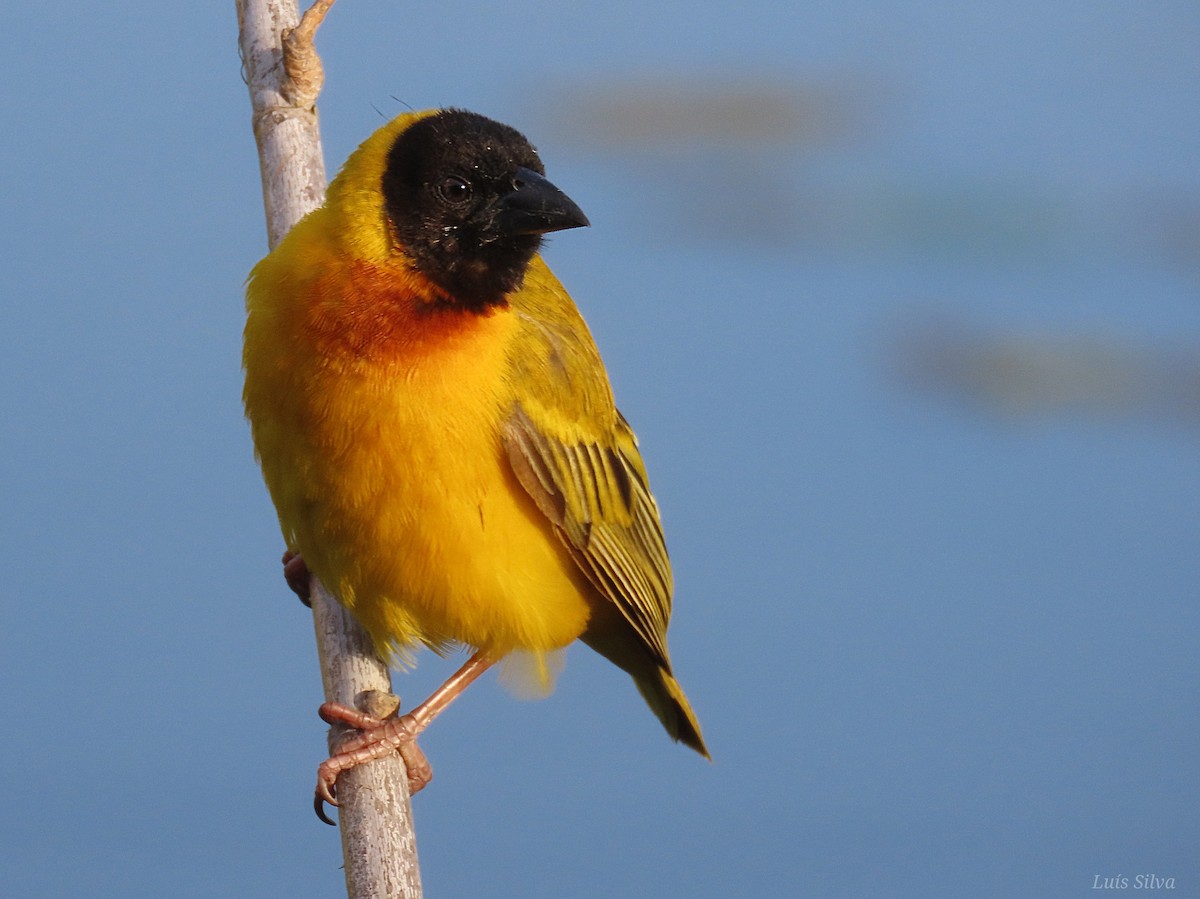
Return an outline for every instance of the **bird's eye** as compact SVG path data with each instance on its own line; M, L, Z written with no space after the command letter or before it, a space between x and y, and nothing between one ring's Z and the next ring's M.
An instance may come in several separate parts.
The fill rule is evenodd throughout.
M437 185L437 192L442 199L453 204L462 203L471 197L472 187L469 181L459 176L451 175L443 178Z

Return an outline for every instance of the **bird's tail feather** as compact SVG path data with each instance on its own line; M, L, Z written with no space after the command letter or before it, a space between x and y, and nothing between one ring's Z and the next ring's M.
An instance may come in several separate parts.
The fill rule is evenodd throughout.
M639 691L671 737L698 752L706 758L712 759L704 742L698 720L677 680L665 668L655 665L653 671L633 675Z
M672 738L688 746L711 760L696 716L681 687L671 672L669 660L651 653L632 633L628 624L616 614L615 609L601 605L594 613L588 629L581 638L587 645L631 675L641 695Z

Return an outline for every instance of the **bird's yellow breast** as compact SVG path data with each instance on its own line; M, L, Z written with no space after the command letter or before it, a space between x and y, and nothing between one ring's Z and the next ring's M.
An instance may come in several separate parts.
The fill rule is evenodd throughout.
M507 306L480 313L425 301L405 275L366 264L311 260L308 266L293 258L286 274L256 271L249 290L246 402L260 459L290 547L304 557L310 569L350 607L382 648L458 642L504 654L515 649L548 650L567 645L582 633L587 623L589 586L549 524L512 474L498 430L514 399L508 356L520 322Z

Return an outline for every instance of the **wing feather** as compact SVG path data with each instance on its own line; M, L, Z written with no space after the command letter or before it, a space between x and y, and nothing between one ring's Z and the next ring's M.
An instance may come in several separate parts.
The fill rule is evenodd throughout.
M527 275L525 287L514 296L513 305L522 322L522 335L510 360L512 376L522 387L501 431L507 454L518 480L553 525L577 564L602 596L615 605L638 638L666 670L670 670L665 640L674 586L657 504L651 494L635 435L614 404L603 364L584 322L561 286L538 258Z
M540 429L521 405L516 407L503 428L505 445L518 479L556 528L582 570L605 598L614 603L647 647L665 664L667 659L666 636L673 587L668 557L655 501L623 452L608 452L596 443L567 445Z

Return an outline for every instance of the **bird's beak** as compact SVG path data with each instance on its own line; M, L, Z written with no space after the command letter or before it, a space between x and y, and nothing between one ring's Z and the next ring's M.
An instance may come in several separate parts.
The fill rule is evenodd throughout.
M505 234L539 234L589 225L588 219L574 201L548 180L534 171L518 167L514 182L514 189L499 200L499 211L494 223L497 230Z

